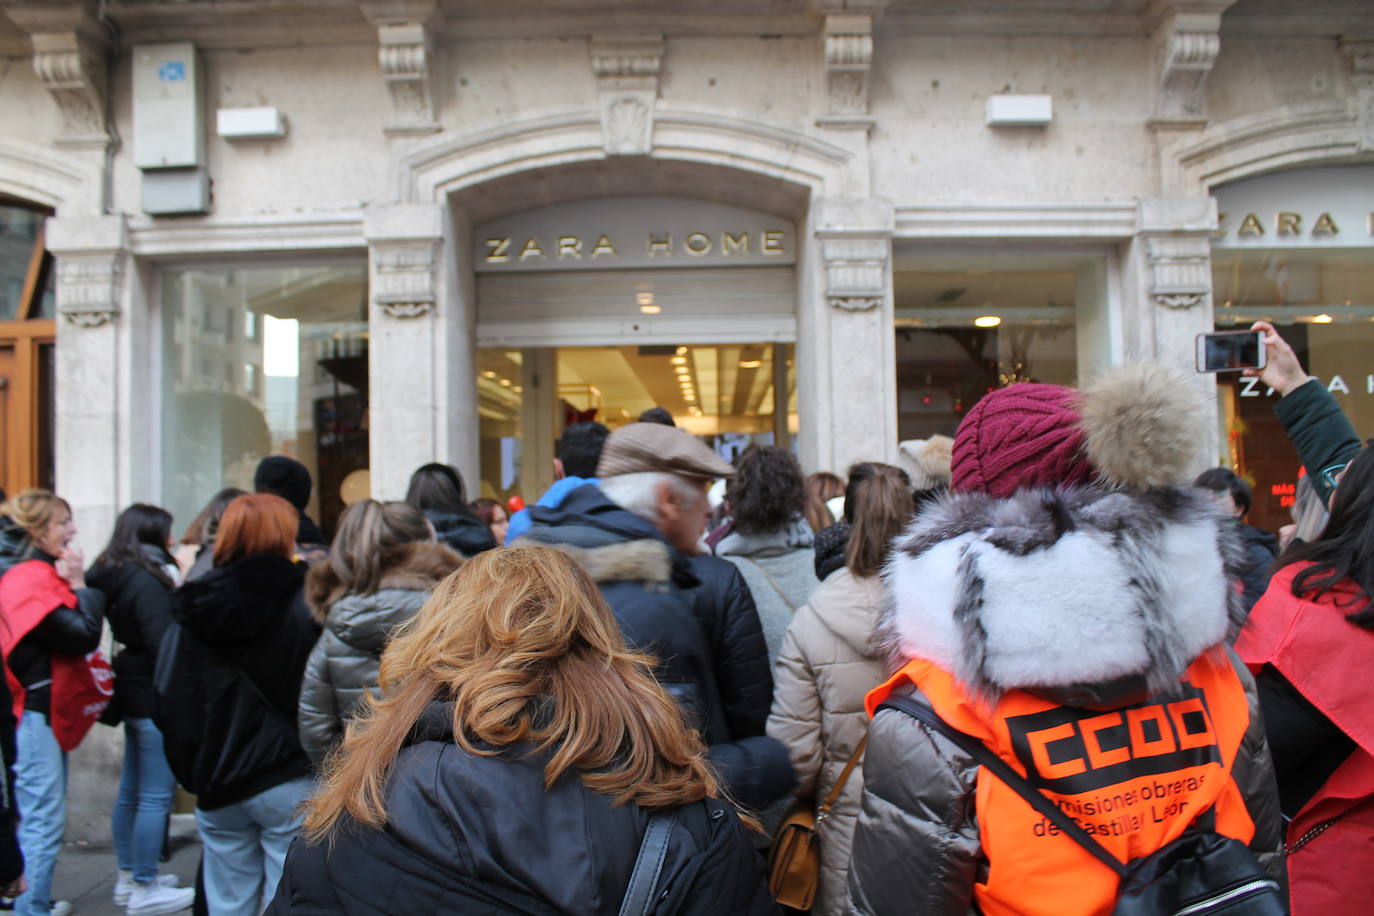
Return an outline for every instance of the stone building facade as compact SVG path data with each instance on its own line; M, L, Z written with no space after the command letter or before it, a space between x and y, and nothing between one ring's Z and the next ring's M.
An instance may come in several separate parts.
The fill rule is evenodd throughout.
M0 6L0 204L44 217L45 283L53 296L52 447L56 486L73 504L90 555L122 506L139 499L170 505L182 523L217 487L238 482L267 451L298 453L321 481L315 512L336 516L345 489L399 499L415 466L435 460L457 465L475 494L537 496L559 427L583 415L618 421L659 402L725 449L750 440L794 442L808 472L893 455L899 438L949 431L981 391L1025 377L1070 382L1132 357L1191 367L1196 334L1214 329L1221 279L1270 286L1288 247L1315 278L1318 313L1293 312L1291 283L1265 301L1228 300L1295 325L1328 315L1326 283L1362 291L1329 303L1347 339L1367 339L1374 260L1374 10L1363 0L682 0L669 6L637 0L314 0L202 2L7 0ZM1249 191L1297 174L1313 181L1285 208L1305 214L1296 231L1256 203L1261 232L1244 225ZM1217 456L1235 458L1244 427L1222 391ZM1339 205L1338 230L1314 233L1322 214ZM1365 376L1346 369L1354 399Z

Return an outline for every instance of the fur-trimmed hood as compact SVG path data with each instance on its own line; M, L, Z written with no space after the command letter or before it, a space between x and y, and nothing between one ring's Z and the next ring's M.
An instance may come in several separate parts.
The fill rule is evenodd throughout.
M1235 532L1202 491L1172 488L1132 491L1085 488L1022 491L1003 501L980 494L950 495L928 505L917 521L896 541L884 577L889 599L878 634L896 666L912 658L926 658L956 675L974 694L990 699L1013 687L1053 694L1059 701L1088 705L1167 686L1202 652L1228 638L1242 615L1241 597L1233 585L1241 560Z
M383 558L383 572L377 591L398 590L428 593L444 578L461 566L464 561L460 555L443 544L424 541L404 544L389 551ZM312 566L306 578L306 597L312 613L318 623L325 624L332 607L349 593L327 559Z

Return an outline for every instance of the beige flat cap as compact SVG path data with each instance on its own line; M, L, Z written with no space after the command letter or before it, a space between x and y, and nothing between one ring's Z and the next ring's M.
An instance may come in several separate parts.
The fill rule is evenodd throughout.
M735 469L694 436L680 428L653 423L631 423L616 430L605 440L597 471L598 478L643 472L664 472L693 479L710 480L735 475Z

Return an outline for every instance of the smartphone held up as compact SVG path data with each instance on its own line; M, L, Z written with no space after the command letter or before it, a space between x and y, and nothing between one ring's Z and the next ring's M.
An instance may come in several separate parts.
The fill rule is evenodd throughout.
M1196 366L1198 372L1234 372L1249 369L1263 369L1266 364L1266 352L1263 342L1263 332L1248 330L1199 334L1196 338Z

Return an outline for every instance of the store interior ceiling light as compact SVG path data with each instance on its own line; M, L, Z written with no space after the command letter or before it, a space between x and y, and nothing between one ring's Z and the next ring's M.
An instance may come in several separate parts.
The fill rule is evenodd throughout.
M674 365L684 365L687 363L687 359L685 355L676 355L671 357L670 362Z
M751 360L740 360L737 366L742 369L756 369L762 367L762 361L757 359Z
M1312 323L1323 324L1333 323L1334 319L1330 314L1323 313L1314 316L1310 319Z
M646 314L660 314L662 311L662 307L655 304L641 304L639 308L640 312Z
M484 378L493 379L497 378L497 373L493 370L485 370L481 373Z
M676 348L675 355L680 356L685 356L688 352L688 347L684 346L680 346Z
M980 316L974 319L974 326L982 328L991 328L999 326L1002 322L1002 317L994 315Z

